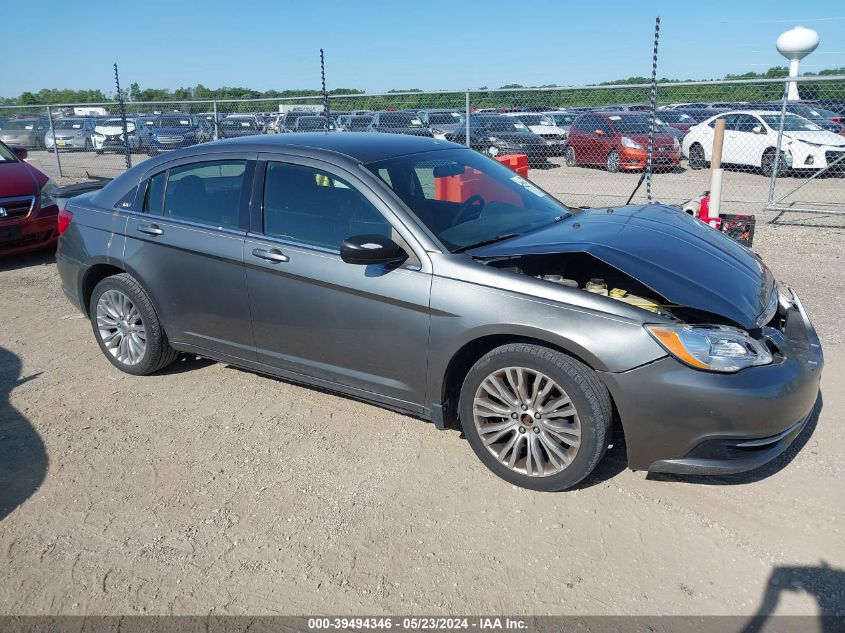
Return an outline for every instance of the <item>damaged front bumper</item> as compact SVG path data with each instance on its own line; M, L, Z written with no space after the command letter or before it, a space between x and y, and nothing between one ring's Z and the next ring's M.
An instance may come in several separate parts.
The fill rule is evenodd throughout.
M823 354L819 339L800 300L791 288L783 286L779 328L764 327L763 334L775 358L770 365L748 368L733 374L723 374L691 369L670 356L622 373L601 372L601 376L615 400L625 432L630 467L634 470L688 474L729 474L757 468L780 455L801 432L816 403L823 361Z

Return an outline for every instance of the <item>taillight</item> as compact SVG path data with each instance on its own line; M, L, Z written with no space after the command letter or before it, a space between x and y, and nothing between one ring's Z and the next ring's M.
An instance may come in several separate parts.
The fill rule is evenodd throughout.
M73 216L72 212L65 209L61 209L58 214L57 226L58 234L61 235L65 232L71 223Z

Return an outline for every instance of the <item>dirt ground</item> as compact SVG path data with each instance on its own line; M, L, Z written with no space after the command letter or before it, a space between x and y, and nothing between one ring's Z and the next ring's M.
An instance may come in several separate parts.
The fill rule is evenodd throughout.
M758 224L756 246L776 272L802 294L824 342L827 362L817 413L792 450L760 472L727 478L650 477L626 470L622 446L615 446L588 482L577 491L546 495L511 487L484 469L460 434L368 405L207 361L188 359L153 377L137 378L121 374L102 357L88 325L62 297L53 256L40 254L2 260L0 269L0 614L303 614L307 613L716 614L845 614L845 427L845 307L845 225L805 226L807 218L793 215L783 225Z

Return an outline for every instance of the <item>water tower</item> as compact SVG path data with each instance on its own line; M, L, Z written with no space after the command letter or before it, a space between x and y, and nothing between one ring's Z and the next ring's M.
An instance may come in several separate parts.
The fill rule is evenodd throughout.
M819 34L815 31L801 26L797 26L779 35L776 44L778 52L789 60L789 77L798 77L800 60L807 56L816 49L819 43ZM800 100L797 82L791 81L788 85L787 100Z

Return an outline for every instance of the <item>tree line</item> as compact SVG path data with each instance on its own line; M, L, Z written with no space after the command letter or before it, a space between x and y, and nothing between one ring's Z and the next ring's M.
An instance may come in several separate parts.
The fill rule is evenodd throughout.
M614 88L624 84L646 84L651 80L641 75L590 85L590 89L568 88L554 85L526 86L519 84L505 84L498 89L510 92L489 92L485 85L473 91L472 104L473 108L494 107L523 107L529 104L555 106L584 106L648 101L649 88ZM142 88L136 81L123 91L125 102L186 102L198 100L230 100L285 99L304 97L319 98L322 93L316 89L258 91L240 87L209 88L201 84L173 89L161 88ZM367 97L364 90L353 88L338 88L328 91L334 108L344 110L425 107L463 107L464 100L463 91L424 94L420 88L391 89L385 97ZM690 101L754 101L778 99L782 94L782 84L670 86L674 83L694 81L662 78L658 82L665 84L659 91L659 102ZM106 94L100 90L43 89L37 92L24 92L16 97L0 97L0 105L32 105L100 103L117 100L117 94ZM845 82L801 82L802 97L806 99L845 99ZM727 74L724 80L782 78L788 75L787 67L778 66L761 73ZM845 74L845 67L824 69L817 73L805 73L806 76L827 76ZM544 92L528 91L528 89L543 88ZM241 110L240 103L231 109Z

